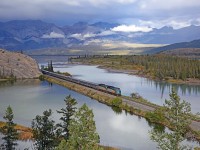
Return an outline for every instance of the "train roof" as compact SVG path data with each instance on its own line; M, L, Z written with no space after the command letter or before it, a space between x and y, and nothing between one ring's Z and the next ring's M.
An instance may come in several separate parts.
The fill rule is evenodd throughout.
M71 78L75 80L79 80L79 81L83 82L94 85L95 86L99 85L100 86L105 86L109 88L115 89L119 89L120 91L120 88L108 85L104 84L100 83L102 84L98 84L84 80L81 79L77 79L70 76L66 76L61 74L58 74L61 76ZM42 70L42 71L51 73L56 74L58 73L51 72L44 70Z
M97 84L100 86L105 86L109 88L117 89L121 89L120 88L108 85L104 84Z

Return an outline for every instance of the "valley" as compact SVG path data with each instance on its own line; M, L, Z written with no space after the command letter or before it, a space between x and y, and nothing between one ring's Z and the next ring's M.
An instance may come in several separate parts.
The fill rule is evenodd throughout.
M30 1L23 0L0 0L0 150L7 150L131 150L200 150L200 8L200 0L170 0L166 1L156 0L37 0Z

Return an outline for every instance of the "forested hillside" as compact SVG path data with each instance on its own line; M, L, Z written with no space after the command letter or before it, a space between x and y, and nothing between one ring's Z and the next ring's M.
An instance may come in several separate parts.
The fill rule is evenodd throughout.
M193 60L185 58L175 57L161 55L157 55L153 56L135 56L131 58L131 62L136 65L140 65L144 67L143 73L148 74L148 73L152 76L154 76L160 79L164 79L170 77L174 78L175 79L180 79L185 80L188 78L196 78L200 79L200 61L196 60Z

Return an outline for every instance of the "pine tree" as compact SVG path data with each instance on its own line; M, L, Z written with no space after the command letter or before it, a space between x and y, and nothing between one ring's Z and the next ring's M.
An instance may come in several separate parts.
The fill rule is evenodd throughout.
M68 149L66 140L64 139L63 139L58 146L58 148L57 146L55 150L67 150Z
M96 128L94 120L93 121L94 116L92 110L89 109L85 103L75 114L73 119L70 121L69 130L70 135L69 139L67 143L67 146L69 150L91 150L89 149L95 150L99 150L101 149L98 145L100 139L98 133L96 132Z
M168 111L166 113L167 118L168 118L170 123L173 128L173 131L169 132L165 132L163 133L156 131L158 130L153 130L149 133L151 133L151 138L152 140L157 142L158 144L158 148L162 149L163 150L171 150L171 149L175 150L179 150L188 149L187 146L184 146L180 144L185 138L185 135L187 131L188 127L191 122L190 113L191 115L191 108L189 103L183 100L182 102L180 99L180 98L174 90L173 88L172 91L170 94L170 100L166 100L164 105Z
M13 121L14 115L11 107L9 105L6 110L5 116L3 117L6 121L5 127L4 125L1 129L1 130L4 135L5 136L1 139L5 142L1 145L2 150L3 149L10 150L14 150L17 145L16 141L18 140L18 134L16 129L15 128L16 124Z
M68 130L70 119L71 121L72 117L74 114L76 110L76 107L77 101L69 95L69 96L66 97L64 101L65 101L66 107L61 109L60 111L56 111L61 114L62 114L62 117L59 119L63 122L59 124L57 124L57 126L61 128L62 135L63 135L65 140L67 141L69 137L69 128Z
M47 112L47 110L43 112L43 116L39 116L38 114L32 122L33 136L33 137L35 140L35 145L38 150L50 150L54 148L56 143L55 142L57 141L55 123L51 118L52 112L50 108Z

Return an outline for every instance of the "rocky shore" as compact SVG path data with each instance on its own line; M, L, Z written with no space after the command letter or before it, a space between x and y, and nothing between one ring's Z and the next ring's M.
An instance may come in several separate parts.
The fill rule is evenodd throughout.
M3 78L8 78L13 77L17 79L24 79L37 78L42 74L39 69L38 65L36 61L30 57L21 53L7 51L2 49L0 49L0 77Z

